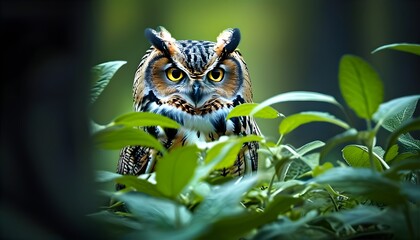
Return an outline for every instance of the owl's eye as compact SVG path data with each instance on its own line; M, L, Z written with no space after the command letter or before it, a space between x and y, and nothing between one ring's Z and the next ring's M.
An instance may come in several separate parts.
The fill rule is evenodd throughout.
M175 67L172 67L166 70L166 74L168 79L174 82L177 82L183 79L184 75L184 73L179 69Z
M216 82L220 82L223 78L224 77L224 73L223 69L219 68L215 68L217 69L214 69L208 73L208 78L211 80Z

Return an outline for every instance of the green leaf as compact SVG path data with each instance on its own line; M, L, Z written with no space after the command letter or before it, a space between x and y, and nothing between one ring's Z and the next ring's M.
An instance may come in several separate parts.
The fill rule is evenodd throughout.
M387 114L388 116L390 116L383 120L382 127L391 132L398 128L398 127L406 121L412 118L414 113L416 109L418 99L420 96L419 94L418 98L415 98L410 101L410 100L405 104L403 104L399 110L393 115L389 115L384 111L389 111L389 106L387 107L388 102L380 105L378 113L374 115L374 120L376 121L378 117L380 121L381 115L382 114ZM381 108L386 108L382 110ZM395 102L392 104L396 104Z
M279 126L279 130L280 134L284 135L289 133L298 127L304 124L312 122L328 122L339 126L348 130L349 126L347 123L335 118L334 116L327 113L319 112L303 112L301 113L295 114L287 117L283 119Z
M230 214L217 220L208 227L209 221L200 221L198 222L192 221L193 225L205 226L206 231L200 231L201 236L193 239L240 239L254 229L260 228L267 224L271 223L278 219L278 215L284 214L294 206L303 203L302 199L281 194L277 196L272 200L264 211L265 212L243 211L237 214Z
M170 153L165 155L157 162L156 171L156 175L157 189L161 192L167 196L172 198L176 198L186 186L192 178L195 170L198 163L198 156L199 150L196 145L192 145L188 146L185 146L181 148L177 148L173 149Z
M405 43L397 43L395 44L390 44L379 47L373 51L372 50L372 54L385 49L389 49L401 51L410 53L418 55L420 55L420 46L419 44Z
M279 117L281 115L274 108L267 106L256 112L252 114L250 113L260 104L254 103L244 103L234 107L225 119L229 119L233 117L246 116L252 116L258 118L263 118L270 119Z
M326 144L325 143L321 141L317 140L310 142L300 147L301 148L296 149L296 152L303 156L304 155L309 152L322 147Z
M222 141L211 147L208 151L205 158L205 163L211 165L213 169L219 169L228 167L232 166L237 157L239 152L242 148L243 144L247 142L261 142L264 138L260 136L254 135L249 135L242 137L231 137L226 141Z
M344 55L341 59L339 67L339 84L342 95L349 107L354 110L359 117L366 119L371 119L373 114L374 114L383 100L384 91L382 82L378 75L370 65L360 57L349 55Z
M159 141L149 134L141 130L137 129L118 126L111 126L97 132L93 135L94 143L97 147L105 149L110 149L119 150L127 146L136 146L136 145L154 148L155 149L165 154L166 150Z
M387 178L377 172L367 168L338 167L339 168L333 168L309 181L324 184L330 184L335 189L359 196L363 196L374 201L387 204L403 204L408 197L400 192L400 183Z
M343 157L347 163L351 166L356 167L370 167L370 163L368 150L367 147L359 145L349 145L345 147L344 147L342 151ZM379 156L375 153L373 153L374 157L374 161L375 167L378 171L382 171L383 169L379 160L380 156Z
M408 113L412 110L410 110L416 103L420 97L420 95L414 95L412 96L407 96L391 100L387 102L380 104L379 108L374 114L373 119L380 127L385 121L389 121L387 127L391 129L404 121L399 121L394 119L402 118L407 119Z
M114 125L123 125L127 127L132 127L136 126L140 127L155 126L159 126L169 128L173 128L177 129L181 126L175 121L167 117L158 114L147 112L132 112L130 113L124 114L116 118L113 122Z
M407 147L411 149L418 150L420 150L420 141L418 140L413 139L409 134L404 134L410 131L420 130L420 118L415 118L417 119L412 119L405 122L392 132L389 138L387 145L387 150L399 140Z
M191 214L185 207L167 199L152 197L143 193L137 192L127 192L129 193L117 194L112 195L114 198L123 202L126 204L130 212L138 219L145 223L146 227L148 225L155 226L153 227L159 226L167 228L170 227L172 228L187 224L191 219Z
M114 75L119 68L123 65L126 64L126 61L109 61L111 62L107 62L94 66L92 70L93 78L93 84L91 90L91 103L95 102L96 100L108 84L110 80Z
M335 98L331 96L319 93L314 92L298 91L292 91L294 92L289 92L277 95L266 100L261 103L252 110L250 114L253 115L260 111L266 107L274 104L277 103L293 101L309 101L324 102L333 104L339 106L341 109L341 105L337 102Z
M414 157L416 158L411 158L402 160L393 164L391 168L383 172L384 176L389 177L387 178L399 179L399 175L398 175L400 171L413 170L419 170L420 168L420 163L419 159L415 159L419 157L418 155Z
M97 182L113 182L125 185L126 188L132 188L139 192L141 192L150 195L150 196L163 197L164 195L157 190L156 185L153 184L145 179L142 179L136 176L128 175L121 175L116 173L105 171L97 171L96 178Z
M254 239L263 240L284 239L288 240L297 239L335 239L336 237L331 233L322 229L321 225L315 228L310 229L310 222L315 220L319 215L314 211L310 211L309 213L295 221L289 219L284 217L280 219L272 224L268 224L264 226L259 230Z
M399 148L397 144L395 144L391 146L386 152L384 156L384 160L387 162L388 162L395 158L398 154L398 152Z
M245 193L256 184L257 179L256 175L251 177L245 178L240 181L234 180L220 186L213 187L213 189L196 209L192 218L192 222L196 224L202 224L212 222L230 215L241 213L244 209L240 206L240 201Z

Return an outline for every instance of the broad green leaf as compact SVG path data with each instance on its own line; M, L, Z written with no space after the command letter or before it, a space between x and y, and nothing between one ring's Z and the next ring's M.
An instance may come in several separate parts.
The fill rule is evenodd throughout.
M227 141L223 141L215 145L209 149L206 155L204 163L209 164L210 162L212 167L214 165L213 169L219 169L232 166L237 157L238 153L242 148L243 144L247 142L259 142L263 140L263 137L254 135L250 135L242 137L230 137Z
M391 100L387 102L380 104L379 109L375 113L372 119L380 125L380 126L384 124L385 121L390 121L386 127L390 129L397 127L399 122L401 124L404 120L399 121L394 119L400 118L404 119L408 119L409 114L412 110L411 109L415 106L417 102L420 97L420 95L415 95L411 96L407 96ZM394 123L393 125L389 124L390 122Z
M127 127L140 126L138 127L155 126L159 126L169 128L179 128L180 126L177 122L167 117L158 114L147 112L133 112L125 114L124 114L116 118L113 122L114 125L123 125Z
M176 198L186 186L189 182L194 174L194 172L198 163L198 156L199 150L196 145L192 145L188 146L185 146L181 148L176 148L169 153L164 156L157 162L156 171L156 175L157 189L161 192L167 196L172 198Z
M109 61L111 62L107 62L97 65L92 68L93 80L91 91L91 103L95 102L96 100L108 84L111 79L119 68L123 65L126 64L126 61Z
M416 98L411 101L407 101L407 105L405 105L394 114L396 115L388 115L389 117L383 120L382 127L391 132L398 128L401 124L408 120L412 118L414 113L416 109L418 98L417 100ZM380 118L380 113L377 114L379 115L374 114L374 119L376 122L376 117ZM380 111L383 105L385 105L389 103L384 103L379 107Z
M408 197L400 193L400 183L387 178L377 172L367 168L338 167L329 170L309 181L324 184L330 184L334 189L356 195L357 196L363 196L371 200L387 204L403 204Z
M420 118L414 118L416 119L411 119L405 122L392 132L389 138L387 145L387 150L399 140L403 144L410 149L419 150L420 150L420 141L413 138L406 132L420 130Z
M401 51L410 53L418 55L420 55L420 46L419 44L405 43L396 43L394 44L390 44L379 47L373 51L372 50L372 54L382 50L389 49Z
M240 204L241 199L246 192L256 184L257 180L257 176L251 176L253 177L244 178L240 181L233 180L220 186L215 186L199 206L195 209L192 221L197 224L202 224L216 221L223 218L231 215L238 214L244 211Z
M253 115L260 111L266 107L277 103L295 101L309 101L324 102L333 104L339 106L341 109L341 105L337 102L335 98L331 96L319 93L314 92L300 91L292 91L294 92L289 92L277 95L266 100L259 104L252 110L250 114Z
M369 168L370 164L369 155L367 147L359 145L349 145L345 147L344 147L342 151L342 153L343 157L348 164L353 167L365 167ZM373 153L374 157L374 161L375 167L378 171L382 171L383 169L379 160L380 156L379 156L375 153Z
M327 113L319 112L303 112L301 113L295 114L287 117L283 119L279 126L279 133L283 135L290 133L292 131L298 127L304 124L306 124L312 122L328 122L339 126L348 130L349 126L347 123L335 118L334 116Z
M134 188L136 191L145 193L152 196L163 197L163 194L158 191L155 185L144 179L138 178L137 176L129 175L121 175L116 173L105 171L97 171L96 178L97 182L113 182L125 185L128 188Z
M161 143L149 134L141 130L137 129L118 126L109 127L97 132L93 135L94 143L97 147L105 149L110 149L119 150L127 146L136 146L136 145L154 148L159 151L164 153L166 150Z
M325 144L324 142L317 140L310 142L304 145L296 150L300 155L304 155L309 152L316 149L323 147Z
M349 107L355 111L360 118L371 119L373 114L374 114L383 100L384 91L382 82L375 70L366 61L359 57L350 55L345 55L340 59L339 72L339 82L341 94Z
M267 106L256 112L252 114L250 113L260 104L254 103L244 103L234 107L225 119L229 119L233 117L246 116L252 116L258 118L265 118L270 119L279 117L281 114L277 112L274 108Z
M165 228L172 227L170 228L177 227L187 224L191 219L191 214L184 206L170 200L161 198L152 197L146 194L138 192L129 192L122 194L114 194L113 196L114 198L123 202L126 204L129 210L135 217L143 222L147 225L165 227Z

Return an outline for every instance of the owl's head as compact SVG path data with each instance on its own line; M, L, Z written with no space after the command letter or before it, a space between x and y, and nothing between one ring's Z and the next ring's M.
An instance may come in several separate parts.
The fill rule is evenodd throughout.
M224 30L217 38L217 42L189 40L175 40L167 30L161 27L157 30L145 29L145 36L152 45L143 57L136 72L134 84L134 99L136 111L152 111L155 107L164 106L169 111L171 107L198 115L203 115L223 107L231 107L244 102L252 102L251 84L247 67L239 51L236 49L240 41L240 31L236 28Z

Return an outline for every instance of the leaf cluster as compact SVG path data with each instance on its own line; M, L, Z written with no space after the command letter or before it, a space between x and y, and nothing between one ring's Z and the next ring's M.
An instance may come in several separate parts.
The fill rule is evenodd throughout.
M280 136L276 142L271 142L263 136L229 136L207 144L181 147L168 152L157 139L142 131L142 127L157 126L168 128L180 128L179 124L165 117L149 113L129 113L118 117L105 127L92 123L92 136L97 147L105 149L118 149L128 145L140 145L153 148L161 153L155 173L142 175L137 177L101 171L97 175L98 182L113 182L125 185L125 189L115 192L105 192L115 203L89 216L107 224L109 230L121 238L136 239L364 239L372 238L391 239L416 239L420 238L420 170L420 141L409 134L420 129L420 119L413 116L420 95L406 96L384 102L384 87L379 75L368 62L357 56L344 55L340 61L338 81L345 105L338 102L334 97L320 93L299 91L279 94L261 103L247 103L235 107L226 119L249 115L256 118L281 118L278 129ZM259 173L234 179L221 178L214 174L216 170L232 164L244 143L256 141L260 143L259 158ZM324 142L317 140L298 147L285 143L285 139L301 126L315 122L335 125L343 129L341 133ZM342 113L342 119L327 112L310 111L297 113L287 116L277 112L272 105L292 101L315 101L335 105ZM117 69L122 66L122 62L109 62L95 67L97 75L92 92L93 103ZM391 49L419 54L420 44L391 44L377 49L373 52ZM350 110L366 122L366 129L357 129L349 119ZM381 128L389 133L385 146L377 145L378 132ZM341 147L342 159L329 158L328 152Z

